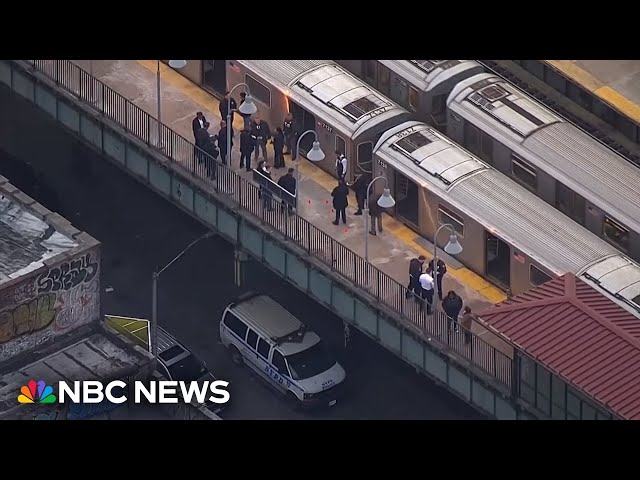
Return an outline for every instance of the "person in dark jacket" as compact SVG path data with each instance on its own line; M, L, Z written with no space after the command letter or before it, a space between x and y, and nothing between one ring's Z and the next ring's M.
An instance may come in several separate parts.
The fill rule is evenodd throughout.
M294 119L293 114L291 112L287 113L287 114L283 123L283 130L285 141L285 145L286 149L283 154L292 154L292 156L295 156L293 150L298 139L299 132L299 128L296 120Z
M371 196L369 200L369 206L368 204L370 219L370 229L369 233L373 235L377 235L376 232L376 224L378 229L381 234L383 230L382 223L382 214L384 209L378 205L378 202L381 197L380 193L375 195Z
M197 112L196 117L193 119L192 124L192 129L194 137L194 140L197 141L196 133L199 129L203 128L205 123L207 122L206 118L203 113L204 112Z
M204 159L199 149L204 150L204 146L210 141L211 135L208 130L210 125L207 121L203 124L203 128L198 129L195 133L196 143L196 157L198 160L198 164L202 164Z
M355 193L358 207L358 209L355 213L355 215L363 215L363 209L365 208L366 196L369 183L369 176L366 174L360 174L356 179L350 186Z
M457 333L458 329L458 317L463 307L463 301L461 297L457 295L455 291L451 290L448 293L446 298L442 301L442 305L443 311L447 314L448 318L448 332L449 334L453 326Z
M234 118L234 112L237 111L237 103L233 97L230 98L230 91L226 91L224 97L219 104L219 110L222 120L227 121L227 117L229 113L228 106L229 108L229 97L231 102L231 119L232 125Z
M220 129L217 137L218 141L218 147L220 151L220 158L222 163L226 165L228 160L230 161L230 155L228 158L227 154L231 152L234 144L233 140L234 136L233 130L231 130L231 147L227 150L227 124L225 120L220 121Z
M273 210L271 202L271 182L272 178L271 174L270 165L266 162L262 162L258 170L265 178L266 180L261 187L261 193L263 208L269 210Z
M277 126L275 136L274 134L272 142L274 149L274 167L277 169L285 167L285 164L283 151L285 143L285 139L284 134L281 128Z
M426 259L425 255L420 255L420 256L411 260L409 266L409 283L407 287L407 292L406 297L409 299L413 291L417 296L421 296L421 287L419 282L419 278L423 271L423 265Z
M266 145L268 140L271 136L269 125L261 119L260 115L256 114L252 123L251 134L255 142L255 160L257 161L261 149L264 160L268 160Z
M209 155L205 160L207 176L212 179L215 179L217 174L217 159L219 155L219 151L215 144L215 140L212 136L204 145L203 150Z
M336 216L335 221L332 223L337 226L341 217L344 224L346 224L346 209L348 205L348 199L349 189L345 181L341 179L338 184L333 190L331 194L333 198L333 206L335 210Z
M239 112L241 116L243 119L244 124L243 128L247 131L251 132L251 114L244 114ZM240 106L245 102L246 98L246 93L241 91L240 96Z
M255 147L255 143L252 137L250 132L247 130L242 130L240 137L240 168L246 167L246 171L251 171L251 155L253 152Z
M442 281L444 276L447 272L447 268L445 263L441 259L437 259L437 266L434 266L432 259L430 265L431 267L437 275L436 278L437 287L439 299L441 302L443 299L443 294Z
M279 179L278 184L280 187L295 197L296 191L296 180L294 176L294 169L289 167L287 174L284 175ZM284 212L286 203L288 214L291 215L293 211L293 205L291 201L287 196L283 196L283 201L281 207L281 211Z

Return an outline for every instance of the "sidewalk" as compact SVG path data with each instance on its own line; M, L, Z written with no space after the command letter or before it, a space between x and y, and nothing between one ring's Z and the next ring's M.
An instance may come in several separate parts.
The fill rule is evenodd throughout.
M300 168L301 215L311 223L347 247L364 257L364 218L353 215L354 195L350 195L350 206L347 211L347 225L334 226L330 192L336 183L335 179L306 160L302 160ZM210 133L218 133L220 118L217 99L202 88L196 85L165 65L161 64L162 122L187 139L193 140L191 122L197 111L202 111L211 124ZM383 216L384 233L373 236L369 235L369 261L402 284L408 281L408 266L410 259L422 254L431 259L433 250L432 244L388 215ZM156 92L156 60L93 60L93 75L154 117L157 113ZM504 293L454 260L448 263L448 272L443 281L443 291L455 290L472 309L476 311L506 299ZM477 323L473 328L473 332L511 357L511 347ZM251 174L238 168L239 144L236 140L231 162L234 170L245 178L250 178ZM286 169L271 169L275 182ZM233 126L236 132L242 127L242 120L237 116ZM89 61L75 61L85 70L89 70ZM285 156L287 167L292 166L291 157ZM270 147L268 153L273 154Z

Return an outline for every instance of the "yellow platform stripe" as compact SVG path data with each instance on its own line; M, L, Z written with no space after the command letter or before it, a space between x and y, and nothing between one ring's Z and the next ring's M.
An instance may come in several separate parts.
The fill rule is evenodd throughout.
M161 79L178 89L197 104L210 110L217 111L219 102L217 98L161 62ZM504 292L465 267L457 269L450 267L449 274L456 280L468 286L473 290L479 293L493 303L497 303L507 299ZM390 233L416 251L430 259L434 256L415 241L419 237L416 233L392 217L385 215L385 229ZM309 178L329 192L336 186L336 179L321 169L308 162L301 162L300 171L305 177ZM155 73L157 65L155 60L137 60L138 63ZM237 118L233 125L242 128L242 119Z
M640 107L632 101L614 89L606 85L588 72L569 60L544 60L542 61L552 66L565 76L571 79L621 113L636 122L640 124Z

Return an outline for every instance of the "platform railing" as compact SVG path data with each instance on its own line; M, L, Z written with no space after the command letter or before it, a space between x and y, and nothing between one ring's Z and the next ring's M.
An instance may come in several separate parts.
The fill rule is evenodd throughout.
M422 301L394 279L296 213L286 211L275 196L264 202L258 185L244 178L230 168L214 159L191 142L162 123L158 129L158 120L69 60L26 60L28 64L84 103L120 126L127 132L161 153L170 161L178 164L212 187L215 192L225 195L262 222L273 228L325 265L399 315L409 324L418 328L426 340L437 344L474 365L508 387L512 386L513 359L503 353L473 333L467 332L466 341L462 326L458 333L448 328L449 320L443 312L427 315ZM210 168L215 161L215 169Z

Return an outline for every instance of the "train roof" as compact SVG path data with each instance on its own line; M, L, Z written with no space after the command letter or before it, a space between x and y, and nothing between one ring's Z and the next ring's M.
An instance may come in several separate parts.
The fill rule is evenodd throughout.
M376 145L374 152L382 161L398 170L412 180L431 190L439 189L442 198L467 215L482 223L491 231L558 275L568 272L576 272L604 257L618 253L615 248L591 233L545 202L515 182L486 164L427 125L419 122L407 122L386 132ZM409 153L403 146L405 140L417 134L424 136L428 140L419 142L420 147ZM417 144L415 136L412 143Z
M270 82L288 96L312 113L321 110L327 119L331 119L334 127L339 128L352 139L373 126L400 115L408 116L408 111L373 89L331 60L236 60L241 64Z
M603 259L585 268L580 274L580 278L586 282L597 286L612 298L617 303L635 315L640 318L640 266L632 260L622 254L618 254Z
M461 116L503 143L524 160L547 173L589 201L613 216L615 220L636 231L640 231L640 173L628 161L572 124L566 122L499 77L491 74L481 74L463 81L452 92L448 100L450 110ZM509 96L490 103L485 97L498 98L510 91ZM504 110L505 100L510 112L498 113ZM484 94L490 88L490 94Z
M448 80L465 72L468 75L472 75L474 70L480 72L484 70L480 64L473 60L377 60L382 64L398 75L423 91L430 91L440 84Z

